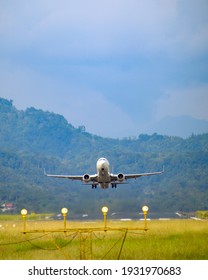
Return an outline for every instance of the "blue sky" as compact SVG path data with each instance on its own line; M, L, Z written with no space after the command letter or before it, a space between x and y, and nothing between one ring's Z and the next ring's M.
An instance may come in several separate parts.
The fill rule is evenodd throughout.
M157 121L167 116L174 116L187 115L199 119L208 120L208 2L204 0L128 0L99 1L93 0L78 0L12 1L0 1L0 71L1 97L12 99L17 109L24 109L32 106L64 115L67 120L75 126L85 125L88 132L102 136L115 137L133 136L145 132Z

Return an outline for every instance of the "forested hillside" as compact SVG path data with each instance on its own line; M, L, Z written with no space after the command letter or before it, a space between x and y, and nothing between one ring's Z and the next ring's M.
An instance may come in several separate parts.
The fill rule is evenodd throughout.
M17 211L25 206L29 211L42 212L57 211L64 206L70 209L71 214L92 213L98 211L103 204L107 204L112 212L139 212L142 204L148 204L152 211L163 212L208 210L208 134L194 135L186 139L175 137L170 137L156 134L150 135L143 134L134 139L116 139L104 138L87 133L83 128L76 128L69 124L63 116L29 107L26 111L16 110L11 101L0 98L0 203L9 202L14 203ZM88 186L62 179L53 179L45 177L43 173L44 168L50 173L69 174L95 173L96 160L100 157L107 157L111 164L112 172L122 172L126 173L160 171L165 165L165 174L133 180L128 184L119 186L115 189L102 190L98 189L93 190Z

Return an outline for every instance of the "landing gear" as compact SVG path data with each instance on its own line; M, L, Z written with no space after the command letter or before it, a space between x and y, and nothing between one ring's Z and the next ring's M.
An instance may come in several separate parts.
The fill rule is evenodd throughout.
M92 184L92 189L96 189L97 187L97 185L96 184Z
M112 188L116 188L117 186L117 184L116 183L112 183Z

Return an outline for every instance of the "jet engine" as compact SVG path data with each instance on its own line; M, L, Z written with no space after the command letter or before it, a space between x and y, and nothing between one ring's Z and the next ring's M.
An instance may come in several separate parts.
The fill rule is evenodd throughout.
M119 175L118 173L117 180L121 182L125 180L125 178L124 174L120 173Z
M90 175L88 174L84 174L83 177L83 181L86 183L90 182Z

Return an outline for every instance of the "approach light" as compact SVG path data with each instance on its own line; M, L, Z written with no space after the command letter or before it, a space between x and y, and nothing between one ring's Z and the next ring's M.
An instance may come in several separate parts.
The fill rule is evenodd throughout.
M21 213L23 220L23 232L25 235L26 231L26 217L28 212L27 209L23 209L22 208Z
M148 206L144 206L143 205L142 210L144 213L144 214L148 214L147 213L149 209Z
M104 228L106 228L107 224L107 217L108 207L107 206L103 206L101 210L102 210L103 215L104 219Z
M108 208L109 207L106 206L102 207L102 212L103 214L107 214L108 210Z
M61 212L63 216L66 215L67 215L68 211L68 209L67 208L63 208L62 207Z
M64 218L64 230L66 230L66 218L68 211L68 209L64 207L64 208L61 209L61 212Z
M21 211L21 215L24 217L26 217L27 213L28 213L27 209L22 209Z
M148 206L143 206L142 209L144 216L144 228L146 232L147 229L147 213L149 209Z

